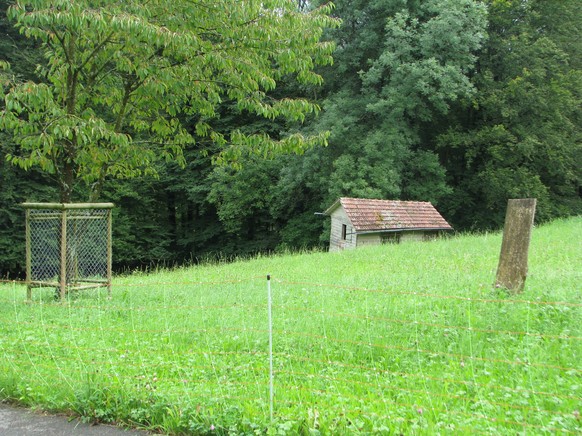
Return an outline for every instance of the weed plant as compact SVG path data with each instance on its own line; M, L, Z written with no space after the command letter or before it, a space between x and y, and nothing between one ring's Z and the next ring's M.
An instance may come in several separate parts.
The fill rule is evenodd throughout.
M581 433L582 359L581 218L572 218L536 228L531 241L529 274L523 294L513 295L493 287L501 241L501 233L460 236L423 243L412 242L333 253L310 253L265 257L225 264L214 264L115 277L111 300L100 290L69 294L66 305L54 300L53 289L34 289L32 302L25 302L25 286L15 283L0 285L0 398L27 406L79 416L89 422L108 422L170 434L527 434ZM267 300L267 273L272 276L273 314L274 416L270 417Z

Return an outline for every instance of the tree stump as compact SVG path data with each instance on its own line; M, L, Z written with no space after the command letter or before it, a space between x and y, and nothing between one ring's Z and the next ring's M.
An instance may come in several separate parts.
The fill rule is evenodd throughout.
M519 293L523 291L528 269L528 253L535 213L536 203L536 199L509 199L503 233L503 238L496 279L495 286L507 289L514 293Z

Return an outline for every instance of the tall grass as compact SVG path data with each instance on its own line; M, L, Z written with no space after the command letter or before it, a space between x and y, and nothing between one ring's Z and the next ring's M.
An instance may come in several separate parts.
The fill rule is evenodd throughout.
M309 253L271 257L116 277L111 301L104 292L90 291L71 295L65 306L53 300L53 290L35 290L32 303L24 303L25 289L20 283L0 286L0 397L34 407L74 414L95 422L114 422L171 434L437 434L581 433L582 370L581 217L554 222L534 230L530 252L530 271L524 294L510 295L492 286L501 242L500 233L463 236L423 243L403 243L335 253ZM272 274L275 389L274 420L269 417L268 341L266 275Z

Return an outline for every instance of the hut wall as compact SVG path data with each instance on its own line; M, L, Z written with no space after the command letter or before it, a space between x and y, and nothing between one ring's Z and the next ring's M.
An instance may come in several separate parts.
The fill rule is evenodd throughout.
M355 230L351 224L347 215L342 207L338 207L335 211L331 213L331 223L330 242L329 251L336 251L356 247L356 237Z
M400 240L401 242L412 241L422 241L426 239L426 232L422 231L411 231L407 232L402 232L401 235Z
M381 239L381 234L377 233L374 233L370 234L361 234L357 236L357 247L365 246L370 245L377 245L381 244L382 240Z

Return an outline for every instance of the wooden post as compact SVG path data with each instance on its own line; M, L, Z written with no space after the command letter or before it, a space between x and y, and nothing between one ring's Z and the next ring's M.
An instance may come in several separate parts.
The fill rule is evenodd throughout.
M67 257L67 210L62 208L61 215L61 230L60 253L60 296L61 302L65 303L68 276Z
M536 203L536 199L509 199L504 227L502 244L496 279L495 286L505 288L515 293L523 292L528 268L528 253L535 213Z
M112 209L110 208L107 212L107 271L106 275L108 294L108 298L111 298L112 276Z
M32 268L31 264L32 260L31 239L30 216L30 210L26 208L25 215L25 232L26 266L26 273L27 295L27 301L32 301L32 287L31 283L32 279Z

